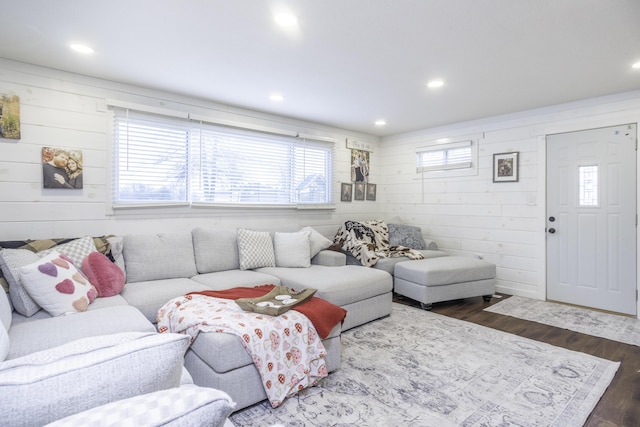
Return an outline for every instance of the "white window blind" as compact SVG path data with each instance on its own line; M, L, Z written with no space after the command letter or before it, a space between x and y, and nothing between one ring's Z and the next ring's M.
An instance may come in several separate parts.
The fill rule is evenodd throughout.
M472 168L472 141L469 140L430 147L417 152L416 168L418 173L422 172L433 171Z
M159 122L149 122L148 114L114 109L114 154L115 162L114 203L136 203L169 201L221 204L265 204L286 205L331 203L331 178L333 155L333 144L276 134L177 119L160 118ZM131 152L145 153L134 158L130 157ZM136 132L145 133L140 138Z
M143 114L130 110L116 110L113 131L114 150L113 155L113 203L118 204L132 204L158 202L188 202L189 154L189 126L188 120L149 114Z

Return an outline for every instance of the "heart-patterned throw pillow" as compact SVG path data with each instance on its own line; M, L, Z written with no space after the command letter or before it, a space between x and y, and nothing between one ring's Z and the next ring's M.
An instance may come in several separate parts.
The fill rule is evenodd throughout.
M76 268L71 259L57 251L53 251L36 262L20 268L21 280L25 289L33 299L37 303L51 315L56 316L85 311L97 296L97 290L83 274Z

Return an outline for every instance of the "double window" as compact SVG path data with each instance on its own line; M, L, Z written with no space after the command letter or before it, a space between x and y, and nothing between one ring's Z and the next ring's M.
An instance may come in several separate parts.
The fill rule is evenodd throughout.
M333 144L325 142L267 132L235 128L181 118L173 118L114 107L113 144L113 205L117 206L169 203L250 205L254 204L265 205L329 204L332 200L331 176L333 157Z

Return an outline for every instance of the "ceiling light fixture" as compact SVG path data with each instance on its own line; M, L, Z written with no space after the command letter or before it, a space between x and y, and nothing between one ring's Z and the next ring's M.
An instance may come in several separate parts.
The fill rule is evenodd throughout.
M440 80L434 80L429 82L428 81L427 86L430 88L438 88L443 86L444 85L444 81Z
M290 13L277 13L274 18L277 24L283 27L292 27L297 26L298 20L297 16L294 15Z
M79 53L86 54L90 54L94 53L94 49L86 45L75 43L71 44L70 43L70 48L75 51Z
M633 64L632 63L632 68L636 69L640 69L640 61L637 62Z
M284 100L284 96L280 94L273 94L270 96L270 100L274 101L279 102Z
M382 126L386 125L386 120L380 119L378 120L376 120L375 123L376 126Z

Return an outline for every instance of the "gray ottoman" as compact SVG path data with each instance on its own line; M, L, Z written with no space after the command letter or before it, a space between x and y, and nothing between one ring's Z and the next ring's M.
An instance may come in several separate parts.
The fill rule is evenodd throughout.
M406 261L396 264L394 268L394 293L419 301L423 309L431 310L433 303L464 298L483 296L486 301L490 300L495 291L495 275L496 269L494 264L476 258L457 256L448 256L436 258Z

